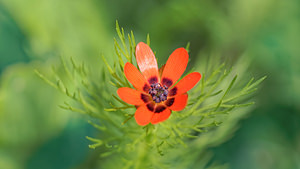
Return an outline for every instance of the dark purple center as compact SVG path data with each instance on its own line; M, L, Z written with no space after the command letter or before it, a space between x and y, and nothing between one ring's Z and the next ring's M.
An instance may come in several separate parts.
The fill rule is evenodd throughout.
M165 85L163 86L162 87L160 83L154 83L150 85L149 93L152 97L153 101L156 101L154 102L159 103L163 101L167 100L167 96L169 92L168 89L169 88Z

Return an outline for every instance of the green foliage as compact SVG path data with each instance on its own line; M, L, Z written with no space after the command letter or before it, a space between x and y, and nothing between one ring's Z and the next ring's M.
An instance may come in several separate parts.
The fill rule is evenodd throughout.
M229 121L228 116L233 112L254 104L249 98L253 92L257 90L257 86L266 78L264 77L256 81L252 78L246 84L243 79L238 80L238 76L233 73L232 68L228 69L224 63L220 64L215 61L207 66L207 71L202 73L203 77L197 86L189 92L189 101L187 107L182 111L178 112L174 111L169 119L162 123L155 125L150 124L144 127L137 125L134 118L135 107L124 102L116 96L116 90L120 87L132 87L123 73L124 63L129 62L135 64L135 50L136 42L132 31L126 35L123 28L120 28L117 21L116 28L118 39L114 39L114 46L115 52L114 63L110 64L104 55L100 56L107 68L102 70L95 67L91 67L87 68L84 63L78 64L72 58L67 64L62 58L61 62L63 70L53 69L56 76L56 80L49 80L37 70L36 74L49 84L69 97L69 101L60 106L61 108L85 114L93 118L88 122L100 131L97 138L86 137L92 142L89 147L93 149L97 148L101 149L102 168L109 168L110 166L128 168L173 168L174 164L178 168L191 168L195 165L201 168L205 168L209 162L211 155L204 151L208 144L213 144L222 141L229 132L221 132L215 127L222 126L223 122ZM222 168L227 167L212 164L210 168ZM232 129L236 122L232 121L228 128ZM150 45L150 38L148 33L147 38L147 44ZM219 134L219 136L207 137L211 134ZM188 157L184 161L180 160L182 156ZM105 160L108 155L111 160ZM186 48L189 49L190 44L188 43ZM196 162L198 158L201 158L200 162ZM69 78L60 78L65 75Z

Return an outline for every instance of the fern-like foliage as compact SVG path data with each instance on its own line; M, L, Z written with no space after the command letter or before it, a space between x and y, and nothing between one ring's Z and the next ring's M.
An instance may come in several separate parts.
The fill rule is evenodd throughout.
M206 145L217 143L218 139L223 140L221 136L209 136L218 132L215 126L221 126L222 123L228 119L228 115L235 111L254 104L253 102L248 99L265 77L256 81L252 78L246 83L238 80L239 77L233 73L232 69L226 69L226 64L211 64L210 68L205 72L201 72L203 76L198 85L189 92L189 98L187 107L182 111L178 112L174 111L169 119L162 123L155 125L150 124L144 127L138 126L133 118L136 108L122 101L116 94L116 90L120 87L132 87L123 73L124 65L127 61L136 65L135 56L135 50L136 42L132 31L126 35L123 30L116 22L116 29L118 36L118 40L114 38L114 46L115 54L112 65L109 61L106 56L101 56L104 66L101 62L99 68L91 68L82 63L77 63L72 59L68 62L61 58L61 65L53 69L57 79L51 80L45 77L43 74L36 70L37 75L49 84L71 98L59 107L91 116L89 123L99 130L99 134L97 138L86 137L92 143L88 146L93 149L97 148L101 149L100 159L104 160L99 168L138 168L155 168L159 169L164 168L202 168L206 167L211 155L204 152ZM226 166L221 166L212 164L210 168L223 168ZM150 38L147 34L147 44L150 45Z

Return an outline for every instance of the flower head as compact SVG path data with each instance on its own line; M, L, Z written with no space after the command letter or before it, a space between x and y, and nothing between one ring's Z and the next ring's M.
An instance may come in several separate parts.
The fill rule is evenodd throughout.
M135 89L133 89L126 87L119 88L117 92L120 98L125 102L136 106L137 108L135 115L136 122L140 125L146 125L149 123L155 124L167 120L171 114L171 111L179 111L185 108L188 99L188 95L186 92L193 88L201 78L201 74L197 72L190 73L179 81L176 85L174 85L185 71L189 59L188 52L183 48L176 49L170 56L165 65L160 69L158 69L157 62L154 54L151 49L147 44L140 42L136 47L136 58L140 71L135 66L128 62L124 65L124 73L129 82L133 85Z

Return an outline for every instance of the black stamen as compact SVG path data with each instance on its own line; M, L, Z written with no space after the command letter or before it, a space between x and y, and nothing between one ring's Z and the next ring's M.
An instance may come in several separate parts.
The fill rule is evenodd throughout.
M162 86L162 85L158 83L154 83L150 85L151 89L149 89L149 93L152 97L152 100L157 103L161 103L159 102L163 101L167 100L168 92L169 94L168 87L166 85Z

